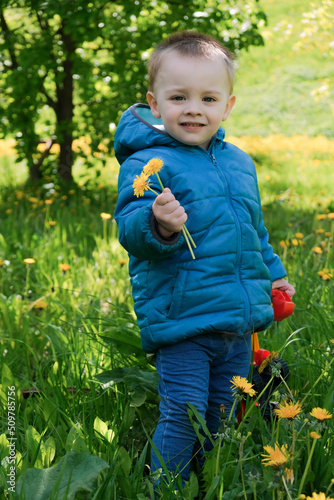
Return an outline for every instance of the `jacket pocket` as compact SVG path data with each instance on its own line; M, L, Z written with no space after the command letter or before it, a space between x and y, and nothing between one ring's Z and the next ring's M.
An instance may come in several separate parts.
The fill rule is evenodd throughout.
M187 281L188 277L189 271L185 270L186 269L179 268L177 272L176 277L174 283L172 287L171 300L169 306L166 311L166 319L177 319L183 309L183 304L186 292Z

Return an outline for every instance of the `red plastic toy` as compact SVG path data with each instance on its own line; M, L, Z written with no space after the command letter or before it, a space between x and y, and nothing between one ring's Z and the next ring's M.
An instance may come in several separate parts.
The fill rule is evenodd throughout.
M291 300L291 299L287 293L277 289L273 289L271 294L272 304L274 311L274 321L281 321L291 315L294 311L295 304Z
M260 374L258 370L264 360L271 354L269 350L264 349L260 349L257 332L252 335L252 350L254 354L254 368L252 382L257 393L260 393L270 378L272 373L262 373ZM271 293L272 304L274 311L274 321L281 321L291 315L294 311L295 304L291 300L288 294L275 288ZM276 387L276 385L280 383L280 379L275 380L256 405L262 408L263 415L271 419L272 411L272 406L276 404L269 401L271 393ZM276 358L272 361L280 364L282 374L284 379L288 378L289 374L289 367L282 359ZM245 405L244 401L241 401L241 410L237 417L240 424L242 416L245 412Z

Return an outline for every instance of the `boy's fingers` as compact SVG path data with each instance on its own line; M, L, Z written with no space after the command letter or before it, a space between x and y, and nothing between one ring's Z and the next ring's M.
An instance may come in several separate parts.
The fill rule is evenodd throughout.
M156 200L154 201L159 205L164 205L171 202L175 200L175 198L170 191L166 193L165 192L157 196Z
M158 212L161 216L168 216L172 214L177 210L180 208L180 203L176 200L174 200L162 205L158 205L156 208Z

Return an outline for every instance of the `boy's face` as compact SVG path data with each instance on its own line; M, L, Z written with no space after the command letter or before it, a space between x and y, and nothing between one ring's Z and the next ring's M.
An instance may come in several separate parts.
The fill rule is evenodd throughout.
M156 80L153 91L147 93L147 99L153 114L156 118L161 118L167 132L177 140L187 145L197 145L208 149L212 136L218 131L222 121L226 120L235 102L235 96L229 94L229 82L227 70L223 62L218 58L212 59L184 56L175 51L167 54L161 64Z

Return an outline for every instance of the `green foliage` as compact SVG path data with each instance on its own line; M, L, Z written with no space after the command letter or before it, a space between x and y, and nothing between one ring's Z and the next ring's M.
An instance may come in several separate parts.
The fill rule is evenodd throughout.
M36 151L38 140L51 138L61 145L58 171L66 180L71 180L70 170L72 165L72 139L85 135L90 137L92 153L97 152L100 143L110 149L112 142L108 124L117 122L122 111L135 102L144 101L147 89L146 72L146 62L152 48L167 34L176 30L193 29L211 33L219 38L235 52L254 44L259 46L263 41L258 29L258 24L265 19L265 14L257 4L257 0L246 1L198 0L156 0L113 2L77 0L70 2L54 0L38 0L27 2L20 0L6 0L0 10L1 21L0 52L0 84L3 94L0 116L0 129L2 136L15 136L17 140L18 160L26 159L31 172L38 168L42 158ZM87 164L94 165L94 154L81 151Z
M16 490L17 498L23 498L27 500L73 500L78 491L94 492L96 486L97 478L100 472L110 467L105 461L98 457L89 455L85 453L69 452L61 458L57 465L51 468L39 469L29 469L22 475L17 483Z

